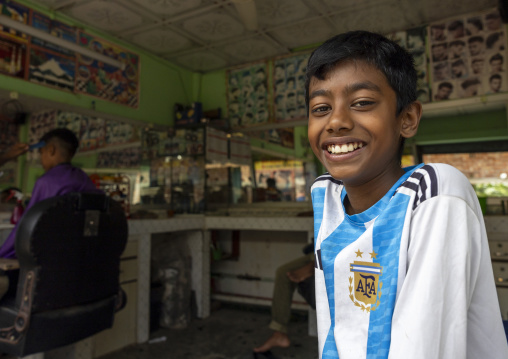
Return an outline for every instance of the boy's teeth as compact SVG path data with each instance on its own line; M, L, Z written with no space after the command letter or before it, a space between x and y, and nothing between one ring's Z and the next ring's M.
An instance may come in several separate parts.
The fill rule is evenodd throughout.
M358 148L362 148L364 144L355 142L353 143L338 145L329 145L327 148L328 152L334 154L338 154L351 152L357 149Z

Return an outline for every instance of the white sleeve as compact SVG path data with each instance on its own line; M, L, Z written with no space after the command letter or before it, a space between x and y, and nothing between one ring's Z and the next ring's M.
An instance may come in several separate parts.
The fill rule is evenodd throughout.
M488 341L480 345L492 348L500 348L498 331L501 318L498 310L492 308L492 304L499 309L488 253L488 246L482 225L474 210L463 200L456 197L441 195L424 201L415 211L411 223L407 261L407 273L396 302L392 322L392 332L389 358L436 359L452 358L457 359L472 358L472 353L482 352L483 348L470 348L478 342L468 344L468 336L474 328L468 328L468 321L473 321L469 325L487 333L482 333L482 340ZM471 318L470 307L473 301L479 301L488 306L487 313L488 318ZM481 321L495 320L494 328L483 328ZM489 331L497 331L492 335L494 343L490 342ZM498 358L495 354L486 357ZM480 289L488 293L478 293ZM487 281L486 287L481 281ZM501 352L506 353L501 346Z

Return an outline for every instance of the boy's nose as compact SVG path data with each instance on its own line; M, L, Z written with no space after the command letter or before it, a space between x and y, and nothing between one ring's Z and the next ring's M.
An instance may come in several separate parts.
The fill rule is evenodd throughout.
M326 129L329 133L349 131L354 127L354 123L351 118L348 110L337 106L332 111L329 117L329 121L327 123Z

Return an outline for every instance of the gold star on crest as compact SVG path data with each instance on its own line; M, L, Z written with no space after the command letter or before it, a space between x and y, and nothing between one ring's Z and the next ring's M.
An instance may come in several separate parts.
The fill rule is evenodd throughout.
M371 255L371 259L376 259L377 257L377 252L376 254L373 250L371 253L368 253Z
M357 256L358 257L362 258L363 251L362 253L359 249L357 252L355 252Z

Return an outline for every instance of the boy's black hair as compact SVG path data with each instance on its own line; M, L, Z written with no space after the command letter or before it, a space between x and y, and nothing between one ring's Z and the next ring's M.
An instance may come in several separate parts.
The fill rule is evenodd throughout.
M379 34L360 30L340 34L331 38L314 50L309 58L306 71L305 92L305 98L307 109L307 117L309 112L309 87L313 76L320 80L324 80L329 72L333 70L337 64L347 61L363 61L381 71L385 76L389 84L396 94L397 103L396 112L397 116L411 104L417 100L417 73L412 55L395 42ZM401 137L399 152L399 162L402 157L405 139Z
M450 47L456 45L461 45L465 46L465 42L461 40L455 40L449 43Z
M439 84L438 89L440 89L446 87L450 89L453 89L453 85L449 82L443 82Z
M483 30L483 24L480 18L476 17L472 18L469 18L467 21L467 23L470 23L477 27L479 30Z
M470 86L474 85L481 84L480 80L476 78L472 78L468 79L463 82L462 81L461 87L464 89L468 88Z
M477 42L484 43L484 38L481 36L471 36L473 37L469 38L468 43Z
M308 115L310 81L314 77L320 80L324 80L328 73L338 64L347 60L358 61L363 61L375 67L384 74L389 84L396 94L397 98L397 105L396 114L398 115L408 106L416 100L417 76L412 55L394 42L379 34L363 31L352 31L335 36L328 40L312 52L307 64L305 88L305 98Z
M493 61L497 60L501 60L501 62L502 64L504 60L502 55L498 53L494 55L489 59L489 63L491 63Z
M486 44L489 49L493 46L495 42L496 42L502 37L502 33L501 32L497 32L489 35L486 40Z
M79 141L75 134L71 130L64 128L58 128L48 132L41 137L40 141L43 141L47 143L54 140L58 141L61 149L65 151L69 160L74 156L79 146Z
M494 74L490 76L489 81L490 83L493 79L497 79L501 80L503 78L498 74Z
M464 28L464 25L462 21L458 20L451 22L448 26L448 30L451 31L452 31L458 28Z
M459 60L454 60L456 61L452 62L451 66L453 67L462 66L460 65L465 65L464 61L461 59L457 59Z

